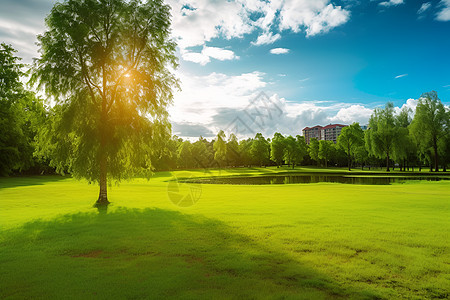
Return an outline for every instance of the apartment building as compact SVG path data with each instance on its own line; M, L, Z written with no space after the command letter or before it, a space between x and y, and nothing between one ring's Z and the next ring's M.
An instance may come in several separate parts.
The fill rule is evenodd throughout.
M303 135L305 138L306 143L309 144L311 138L315 138L318 140L328 140L332 141L336 144L337 139L341 132L342 128L346 127L348 125L336 124L328 124L330 125L322 126L306 127L301 131L303 131Z

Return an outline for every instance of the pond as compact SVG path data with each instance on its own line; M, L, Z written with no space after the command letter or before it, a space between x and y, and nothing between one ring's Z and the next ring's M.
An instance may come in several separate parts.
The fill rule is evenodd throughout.
M424 176L408 176L400 177L378 176L366 177L337 175L312 175L301 174L297 175L274 175L252 176L215 177L203 178L194 178L183 180L181 182L192 183L217 184L246 185L256 185L279 184L297 184L320 183L322 182L333 183L368 185L388 185L394 183L403 183L407 181L414 180L438 181L443 180L450 180L450 177Z

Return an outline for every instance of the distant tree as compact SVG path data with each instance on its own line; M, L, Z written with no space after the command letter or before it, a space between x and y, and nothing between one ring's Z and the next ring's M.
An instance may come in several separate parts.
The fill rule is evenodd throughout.
M239 165L240 156L239 151L239 145L238 140L235 134L231 133L227 142L227 155L226 153L227 158L227 162L229 166L234 166L234 167Z
M355 122L349 126L342 128L341 132L337 140L337 144L338 144L340 148L344 150L347 156L348 170L351 171L352 158L354 157L356 149L360 146L364 144L364 134L359 124L360 123Z
M318 163L320 159L319 156L319 142L316 138L312 138L311 137L308 151L310 158Z
M333 144L335 144L331 141L321 140L319 142L319 147L318 158L323 160L325 162L325 166L327 169L328 163L328 162L333 156L334 149Z
M225 133L221 130L220 130L216 137L216 141L215 139L213 146L214 150L214 157L215 161L219 164L222 168L225 164L227 156L227 147L225 139L226 139Z
M264 137L261 133L257 133L254 138L250 149L250 153L251 155L260 166L266 166L269 161L269 143Z
M397 140L394 144L392 158L393 156L394 161L398 162L400 166L400 171L406 167L406 160L410 157L409 153L412 147L414 149L413 140L409 133L408 126L410 125L411 121L410 115L411 109L404 107L401 111L395 118L395 124L397 128L398 132Z
M439 155L438 146L441 140L443 140L449 133L450 122L448 113L439 98L436 91L426 93L422 94L418 101L414 118L410 128L413 133L420 138L419 148L421 147L423 153L426 148L431 147L432 151L435 172L438 172L439 168Z
M390 172L389 164L394 146L397 141L399 134L399 130L395 123L394 110L393 102L388 102L384 109L376 108L371 116L369 120L369 127L365 132L365 142L366 148L370 154L376 157L386 159L386 171Z
M202 169L209 168L212 157L211 157L207 147L207 143L204 142L204 138L200 137L197 141L192 144L192 151L191 149L193 160L193 166L197 168L204 168Z
M249 166L255 163L253 158L252 157L251 152L251 148L253 141L253 139L249 138L247 139L241 140L239 143L239 152L240 164L243 165Z
M308 154L308 146L306 143L304 136L297 135L296 137L296 141L298 146L298 154L295 159L295 162L299 164L303 162Z
M40 126L43 122L46 114L42 101L36 97L33 93L26 90L20 80L25 74L20 70L25 66L20 63L20 58L15 55L16 50L9 45L2 43L0 45L0 175L6 175L14 171L24 171L40 163L32 156L35 149L35 136Z
M283 162L284 155L285 149L285 139L283 135L277 132L272 139L270 146L271 147L270 156L271 160L276 163L277 167L281 166Z
M177 159L178 167L181 168L188 168L193 167L193 149L192 144L188 141L183 141L179 146L177 150Z
M356 147L354 151L354 155L355 161L361 164L361 168L363 171L365 165L369 158L369 154L366 149L363 143L360 146Z
M67 165L72 175L77 178L85 178L91 182L98 182L100 190L96 206L108 205L107 188L108 178L116 181L139 174L150 177L152 168L151 152L160 145L153 141L153 136L161 134L170 139L170 125L168 121L166 107L172 100L172 88L179 86L170 69L177 67L176 46L170 35L170 7L161 0L138 1L114 0L109 1L93 0L66 0L55 4L46 20L47 31L38 37L41 57L35 60L31 81L44 89L48 96L52 96L60 108L54 110L52 114L61 114L52 118L59 123L49 128L57 129L47 135L47 145L55 151L49 156L53 165L58 166ZM54 148L52 142L57 144Z
M295 158L299 151L298 145L295 138L291 136L289 136L285 138L285 148L284 157L285 163L289 166L295 167Z
M163 146L153 152L152 160L154 163L155 170L161 171L162 170L169 170L177 168L177 153L178 147L181 143L176 136L164 140Z

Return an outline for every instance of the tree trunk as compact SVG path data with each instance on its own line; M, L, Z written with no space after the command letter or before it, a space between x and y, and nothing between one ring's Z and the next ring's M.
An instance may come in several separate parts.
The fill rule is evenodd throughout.
M96 204L99 205L106 205L110 203L108 200L107 195L107 168L106 157L102 157L100 164L100 174L99 187L100 187L98 200L97 200Z
M433 140L434 156L434 164L435 172L438 172L439 170L438 156L438 152L437 141L435 137Z
M389 153L387 153L386 162L386 171L389 172L390 172L389 165Z
M99 130L100 136L100 146L99 150L100 162L100 167L99 188L100 186L99 196L94 206L100 210L101 207L106 209L109 203L107 196L107 157L106 152L107 136L106 138L107 132L107 114L106 99L107 98L103 97L102 102L102 106L101 121ZM104 90L106 89L105 82L106 82L104 77Z

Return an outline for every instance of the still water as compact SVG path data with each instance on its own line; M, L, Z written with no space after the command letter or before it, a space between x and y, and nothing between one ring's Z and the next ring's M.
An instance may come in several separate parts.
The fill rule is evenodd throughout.
M414 180L438 181L443 180L450 180L450 177L420 177L416 176L404 177L380 177L376 176L372 177L355 177L339 175L266 175L262 176L250 176L246 177L242 176L226 177L193 178L182 181L185 182L193 183L216 184L248 185L286 184L296 184L319 183L323 182L348 184L369 185L388 185L394 183L403 183L407 181Z

